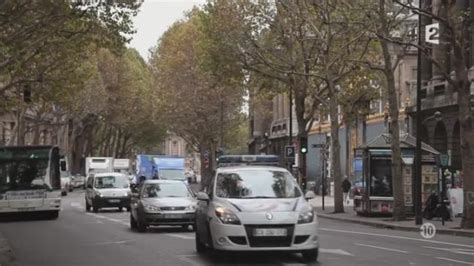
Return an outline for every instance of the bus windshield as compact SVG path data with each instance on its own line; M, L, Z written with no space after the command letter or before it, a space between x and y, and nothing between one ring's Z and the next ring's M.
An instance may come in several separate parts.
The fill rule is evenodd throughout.
M18 190L51 189L49 182L46 181L46 174L49 162L48 158L37 158L31 159L26 158L22 159L16 159L4 160L0 159L0 192L3 193L7 191Z

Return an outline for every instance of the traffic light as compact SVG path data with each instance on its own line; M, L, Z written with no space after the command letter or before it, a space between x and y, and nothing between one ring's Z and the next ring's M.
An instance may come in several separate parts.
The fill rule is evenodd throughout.
M302 137L300 139L300 153L302 154L306 154L308 152L307 139L308 138Z

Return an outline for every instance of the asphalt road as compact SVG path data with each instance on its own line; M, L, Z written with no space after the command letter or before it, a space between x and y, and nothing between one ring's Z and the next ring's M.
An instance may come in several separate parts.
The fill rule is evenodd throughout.
M51 221L45 220L23 219L19 221L0 221L0 232L10 244L15 258L14 265L220 265L224 264L243 265L259 264L274 265L303 265L300 256L295 254L267 253L247 253L208 255L202 256L197 254L194 247L194 233L178 228L169 227L154 228L147 233L136 233L129 229L129 213L114 210L89 213L85 213L83 192L76 191L63 198L63 209L58 220ZM394 231L387 229L378 229L366 226L320 219L320 238L321 244L319 262L315 265L474 265L474 239L470 238L439 235L430 240L424 239L418 233Z

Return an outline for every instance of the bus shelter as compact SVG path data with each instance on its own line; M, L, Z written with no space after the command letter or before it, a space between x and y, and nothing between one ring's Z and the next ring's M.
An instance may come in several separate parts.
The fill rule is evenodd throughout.
M362 179L363 188L354 197L354 210L360 215L365 215L380 214L391 215L393 211L393 181L391 169L392 161L392 155L390 134L382 134L367 143L366 145L356 148L354 159L362 162ZM402 158L402 173L405 204L408 212L414 212L414 207L413 203L414 195L414 162L416 142L416 138L407 134L400 137L400 143ZM427 144L422 142L422 203L424 203L430 194L439 190L440 173L438 165L439 159L439 152Z

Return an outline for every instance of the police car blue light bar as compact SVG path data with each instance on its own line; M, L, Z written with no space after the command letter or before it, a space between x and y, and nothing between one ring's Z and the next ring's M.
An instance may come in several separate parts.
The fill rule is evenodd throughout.
M218 167L224 167L244 165L257 165L276 166L280 166L280 160L278 156L274 155L223 155L218 158Z

